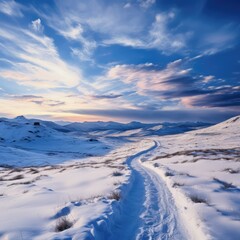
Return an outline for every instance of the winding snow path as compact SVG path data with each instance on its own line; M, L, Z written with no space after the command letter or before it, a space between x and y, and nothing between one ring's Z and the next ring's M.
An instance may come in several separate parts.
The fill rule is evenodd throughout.
M156 173L142 165L141 160L146 159L153 154L155 149L160 146L159 142L155 141L155 145L149 149L141 152L129 158L127 162L132 172L129 188L127 194L121 203L121 210L119 215L115 219L114 223L111 228L111 235L105 239L114 240L155 240L159 239L163 240L167 239L168 240L179 239L177 240L187 239L179 220L178 214L172 196L164 182L161 179Z

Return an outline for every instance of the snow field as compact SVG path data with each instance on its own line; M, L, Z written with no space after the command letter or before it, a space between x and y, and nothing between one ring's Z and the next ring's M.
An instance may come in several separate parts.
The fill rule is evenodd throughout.
M103 157L94 157L78 160L74 160L58 165L10 168L0 168L0 184L1 188L0 197L0 209L1 213L0 226L0 239L63 239L67 238L76 239L84 239L88 237L93 237L94 231L94 226L100 223L101 216L111 215L113 206L120 204L114 199L112 199L112 193L119 192L124 196L124 187L121 187L128 182L130 174L129 170L125 162L130 155L137 153L140 149L148 147L153 142L144 142L142 145L137 142L132 142L115 150ZM61 232L56 232L56 226L60 220L65 217L70 221L73 227Z
M240 167L239 163L240 155L240 123L239 118L233 118L221 124L208 128L183 134L160 137L157 139L161 142L161 146L153 157L142 163L147 167L158 173L165 182L175 198L175 202L182 216L185 225L189 228L192 233L192 239L227 239L231 240L240 238Z

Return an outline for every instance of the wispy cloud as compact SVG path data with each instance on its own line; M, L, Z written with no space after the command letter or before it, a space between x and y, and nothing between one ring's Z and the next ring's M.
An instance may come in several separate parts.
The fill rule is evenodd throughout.
M184 106L189 107L206 107L210 108L215 107L235 107L239 105L239 97L238 88L232 86L220 87L216 87L210 84L214 76L208 76L196 75L193 73L191 68L187 68L189 61L188 59L180 59L170 63L163 69L152 68L148 65L118 65L111 67L107 73L107 78L110 79L110 83L114 85L113 80L122 82L126 89L131 89L137 92L137 94L144 96L148 98L162 101L171 100L177 100L180 104L178 107ZM169 107L169 101L165 106L165 107ZM209 83L206 87L203 83ZM175 108L177 105L175 101Z
M0 3L0 12L1 12L7 15L11 16L22 17L23 15L22 10L21 12L22 7L23 6L19 4L13 0L2 0Z
M234 89L233 87L224 87L226 88L221 88L209 94L205 94L201 96L194 96L182 99L182 102L187 106L193 107L220 108L228 107L234 109L238 109L239 112L240 110L240 96L239 87Z
M120 109L114 110L116 109L106 110L93 109L89 110L78 110L68 111L77 114L83 114L91 116L96 116L107 117L112 119L116 119L124 121L134 119L138 119L142 121L148 122L165 121L179 122L180 121L199 121L212 122L216 122L216 118L220 121L232 117L236 115L236 111L223 111L215 109L214 110L204 109L197 109L191 110L187 109L179 110L162 110L154 111L146 109L145 110L129 109ZM214 118L212 117L214 114Z
M124 95L120 94L109 94L107 95L93 95L91 96L95 99L111 99L118 98Z
M0 0L0 88L0 108L2 112L12 112L29 115L34 112L44 116L62 116L67 117L71 115L97 119L97 115L103 118L118 117L146 119L145 115L163 117L173 117L174 111L182 113L210 110L218 111L236 109L239 105L239 89L237 76L238 68L239 54L231 49L237 48L240 33L239 24L235 19L240 19L235 10L230 10L236 15L227 14L218 3L214 9L208 6L208 1L203 0L186 2L187 1L164 1L147 0L113 1L99 0L77 1L73 0L63 1L59 0L47 2L43 4L38 1L28 1ZM229 60L225 65L225 56ZM218 59L222 58L221 63Z
M165 69L160 70L156 68L152 69L149 65L144 66L142 65L117 65L113 67L108 71L107 76L111 79L118 79L122 81L127 84L131 85L136 88L136 90L139 94L148 95L150 91L152 96L163 98L170 98L174 97L172 93L182 92L182 96L184 94L183 91L188 91L190 94L190 90L194 90L194 85L197 80L192 77L190 68L183 68L183 60L180 59L174 62L168 64Z
M208 55L213 54L235 45L239 36L239 32L234 31L237 25L233 23L224 25L220 22L210 20L206 20L197 16L202 13L199 11L204 7L204 2L198 3L198 9L198 13L191 13L191 18L179 7L169 7L162 10L158 8L154 9L155 4L155 0L140 0L128 2L124 4L121 2L116 2L109 4L105 1L101 1L91 0L83 2L70 1L56 1L56 7L55 11L47 15L42 11L36 10L38 14L45 19L50 27L67 39L72 41L79 42L79 47L73 47L72 52L82 60L89 60L97 47L104 45L111 45L115 44L125 46L144 49L156 49L165 54L180 53L187 55L191 52L194 54L204 54Z
M176 52L183 51L187 46L187 42L190 37L190 33L186 31L185 33L178 32L177 29L171 29L170 25L174 21L175 15L175 11L166 12L158 13L154 16L154 20L149 27L149 29L146 33L142 28L139 35L135 36L130 34L121 34L121 33L111 36L110 35L108 39L104 39L104 43L110 45L117 44L125 46L130 46L135 48L150 49L157 49L163 53L168 54Z
M4 44L0 46L1 50L11 59L11 68L0 68L1 78L10 79L17 82L22 85L34 87L43 89L57 87L69 87L76 86L81 79L81 74L80 70L71 66L63 60L61 58L55 45L53 40L45 35L36 34L27 29L21 29L5 25L1 25L0 30L1 35L0 38Z
M239 36L239 32L235 30L239 27L234 24L225 24L227 25L220 26L217 30L215 29L210 29L209 32L204 32L201 41L201 43L199 43L199 47L202 49L202 53L206 55L212 55L227 49L229 49L233 47L237 44L236 40L237 40Z
M204 77L203 78L203 82L208 83L214 79L214 76L213 75L209 75Z
M32 20L31 27L35 32L42 33L44 29L44 28L41 22L41 19L37 18L39 19L37 19L33 21Z
M56 18L53 18L49 20L49 18L45 16L46 18L49 22L51 27L61 35L66 38L66 39L71 41L78 42L80 46L78 47L72 47L71 50L73 55L79 57L80 60L85 61L90 61L93 53L97 46L97 44L95 40L89 38L84 36L84 30L81 24L79 23L76 24L75 21L68 19L70 20L66 22L64 21L53 20Z
M178 51L183 49L186 45L187 40L188 36L188 32L184 33L180 33L170 28L169 29L169 25L174 18L175 17L175 13L173 11L169 11L171 12L165 13L157 14L155 18L155 22L153 23L149 33L150 40L148 41L147 46L150 48L155 48L161 50L165 53L169 53Z
M76 44L75 45L76 46L70 48L73 55L78 57L81 61L91 61L91 57L93 53L97 46L97 42L93 39L86 36L87 35L86 30L83 26L84 22L80 20L80 16L77 12L74 11L78 9L78 5L76 5L76 9L72 9L71 14L66 14L64 9L59 9L59 12L55 13L54 12L50 15L45 14L44 12L40 12L37 10L35 11L39 14L45 19L50 27L55 30L58 34L62 36L69 41ZM77 42L79 44L77 45L76 45ZM61 6L61 4L58 5Z
M42 99L42 96L30 95L12 95L8 96L8 98L18 100L31 100Z
M146 8L148 8L152 6L156 1L157 0L138 0L138 2L139 2L141 7Z
M7 94L3 97L6 99L12 100L17 101L15 100L25 103L34 103L39 105L43 105L53 107L63 105L66 103L64 101L60 101L55 99L56 100L51 99L51 95L45 94L45 96L33 95L9 95Z
M89 41L83 38L81 38L81 42L82 46L79 48L72 48L71 46L71 50L73 55L78 57L81 61L89 61L93 62L92 55L97 46L96 42L94 41Z
M99 39L102 39L102 42L111 43L115 38L120 44L119 38L123 40L129 41L129 35L133 35L142 31L145 25L144 23L143 14L136 9L136 7L127 9L123 12L123 4L121 3L108 4L108 2L92 0L84 2L78 2L71 0L66 2L58 1L56 12L48 15L43 12L36 10L47 22L50 27L67 39L80 43L80 47L76 49L83 49L83 55L85 50L91 48L92 52L96 48L97 42L92 37L90 33L96 33L101 35ZM141 1L143 2L147 2L146 4L151 4L147 1ZM69 12L64 9L71 9ZM131 30L129 27L130 24Z

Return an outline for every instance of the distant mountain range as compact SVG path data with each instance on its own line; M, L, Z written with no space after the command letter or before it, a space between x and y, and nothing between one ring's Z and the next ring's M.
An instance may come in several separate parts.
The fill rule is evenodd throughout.
M172 123L165 122L163 123L143 123L134 121L126 124L122 123L115 122L109 121L111 122L103 122L100 121L96 122L85 122L79 123L81 122L71 123L64 126L64 127L71 131L76 131L92 133L97 134L97 133L105 135L113 135L126 133L126 136L130 136L134 137L139 136L158 135L175 134L193 130L205 127L211 126L212 124L200 122L194 122Z
M49 163L54 164L70 158L74 159L89 156L100 156L110 151L115 148L116 143L121 145L134 138L143 137L159 136L171 134L178 134L188 131L201 129L201 132L197 132L198 135L209 135L216 134L216 132L235 131L239 125L240 118L239 116L213 126L208 123L197 122L171 123L151 123L131 122L126 124L115 122L82 122L70 123L62 126L54 122L37 119L28 119L23 116L19 116L12 119L4 118L0 118L0 165L22 165L27 164L40 165Z
M0 118L0 128L3 123L15 124L33 125L39 122L39 126L43 126L56 131L68 133L69 132L74 132L80 135L84 135L89 134L109 136L113 135L127 133L124 135L134 137L139 136L158 135L175 134L210 126L213 125L209 123L197 122L193 122L171 123L167 122L161 123L143 123L134 121L129 123L123 123L115 122L111 121L107 122L98 121L94 122L77 122L71 123L64 125L60 125L54 122L50 121L46 121L38 119L28 119L23 116L19 116L13 119Z

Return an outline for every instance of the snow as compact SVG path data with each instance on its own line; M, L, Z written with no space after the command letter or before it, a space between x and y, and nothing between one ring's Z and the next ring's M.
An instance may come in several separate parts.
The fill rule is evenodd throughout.
M72 131L76 131L85 132L91 135L100 136L117 136L138 137L145 136L160 135L173 134L180 133L208 126L211 124L198 122L194 123L161 123L163 124L155 123L149 123L131 122L126 124L114 122L103 122L99 121L97 122L93 122L73 123L65 125L65 129L66 128Z
M192 239L196 240L213 239L240 239L240 210L239 206L240 194L240 168L239 164L240 148L240 117L236 117L214 126L201 128L207 124L197 123L178 123L144 124L136 122L125 124L112 122L76 123L61 126L52 122L30 119L21 116L14 119L0 118L0 239L102 239L106 240L135 239ZM63 231L56 231L56 226L65 218L69 221L71 226ZM188 132L190 129L201 129Z
M60 128L62 127L54 123L32 119L33 120L28 120L22 116L21 116L11 120L3 119L0 120L0 146L1 152L0 165L26 166L27 165L38 165L55 164L63 162L67 160L77 158L89 156L103 155L113 148L110 143L109 145L100 140L90 138L87 136L75 136L68 130ZM36 122L41 125L35 125Z
M176 204L181 211L186 225L192 224L194 220L195 229L199 226L201 226L207 238L212 239L238 239L240 236L240 210L239 206L240 196L240 168L239 164L240 148L240 118L236 117L227 121L211 127L183 134L177 135L166 136L159 138L161 146L154 156L143 163L147 167L155 171L167 184L175 199ZM198 239L205 239L201 235ZM192 239L197 239L196 236Z
M123 167L122 164L124 157L128 152L121 151L122 155L118 155L113 152L107 155L103 158L85 159L80 161L74 160L64 164L53 166L16 168L2 168L0 172L1 195L0 199L1 203L1 219L0 223L1 227L0 235L2 238L15 239L52 239L70 236L75 236L77 240L84 231L90 221L96 218L104 212L113 200L108 199L108 195L126 181L129 171L128 169ZM55 227L57 220L66 214L73 223L74 221L74 226L70 229L60 233L55 233ZM114 176L115 170L123 174L120 176ZM116 157L120 159L115 161Z

